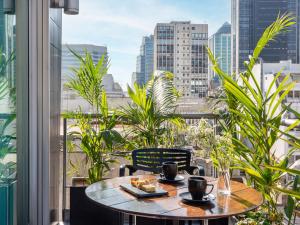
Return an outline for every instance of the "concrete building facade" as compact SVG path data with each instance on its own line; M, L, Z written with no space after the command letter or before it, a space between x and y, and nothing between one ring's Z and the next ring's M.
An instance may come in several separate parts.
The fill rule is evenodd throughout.
M182 97L187 98L201 98L207 96L208 86L208 58L206 48L208 44L208 24L193 24L188 21L174 21L176 22L164 23L158 23L155 28L154 35L154 70L171 71L174 75L174 83L177 89L182 93Z

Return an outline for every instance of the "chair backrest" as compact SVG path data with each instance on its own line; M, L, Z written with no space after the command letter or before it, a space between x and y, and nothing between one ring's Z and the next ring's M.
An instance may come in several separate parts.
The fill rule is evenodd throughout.
M133 151L132 154L133 163L133 167L138 170L149 171L155 173L160 173L161 171L161 167L163 162L176 162L178 165L178 171L183 170L187 170L190 166L191 156L191 152L187 150L176 149L156 148L150 148L146 149L138 149Z

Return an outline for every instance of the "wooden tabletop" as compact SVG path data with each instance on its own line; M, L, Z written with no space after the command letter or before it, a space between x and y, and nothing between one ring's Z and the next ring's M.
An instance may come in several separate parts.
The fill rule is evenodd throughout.
M209 182L215 185L215 187L212 193L216 196L216 199L210 204L200 206L190 205L182 202L179 194L188 191L187 186L188 175L183 183L175 184L166 184L158 183L159 187L169 192L168 196L151 198L138 199L120 188L120 184L130 183L130 176L126 177L119 177L95 183L86 188L86 194L88 198L101 205L112 209L113 210L133 215L154 218L178 220L190 220L213 219L231 216L241 214L254 209L261 205L263 201L262 195L254 189L247 186L241 183L233 181L231 183L231 195L227 196L217 194L217 181L215 178L205 177ZM144 178L155 177L154 175L143 175L138 177Z

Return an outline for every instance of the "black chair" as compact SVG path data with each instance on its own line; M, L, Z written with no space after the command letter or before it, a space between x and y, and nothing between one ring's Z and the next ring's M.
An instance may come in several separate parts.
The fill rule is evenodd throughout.
M190 166L191 158L191 152L187 150L178 149L156 148L149 148L145 149L139 149L132 151L132 157L133 165L121 165L119 173L120 176L125 176L126 167L129 171L129 175L133 175L133 173L139 170L151 172L157 174L161 172L161 167L164 162L176 162L178 165L178 171L185 171L191 175L195 174L203 176L205 175L204 168L201 166Z

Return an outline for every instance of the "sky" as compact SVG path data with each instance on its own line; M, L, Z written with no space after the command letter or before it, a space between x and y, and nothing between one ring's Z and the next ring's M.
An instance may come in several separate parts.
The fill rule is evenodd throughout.
M90 44L107 46L110 62L109 73L113 74L115 81L120 83L123 89L126 91L126 85L131 83L131 78L132 72L135 72L136 64L136 57L138 56L143 36L153 34L156 23L160 22L181 21L190 21L193 23L203 23L208 24L209 31L209 35L213 34L226 21L230 22L230 0L80 0L79 15L73 16L63 14L63 34L62 40L64 44Z

